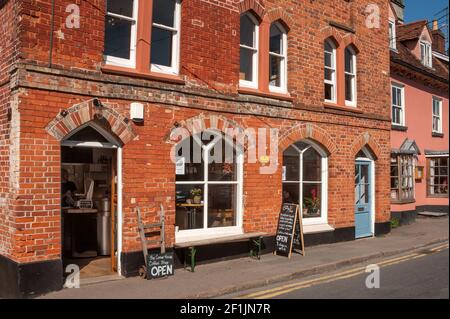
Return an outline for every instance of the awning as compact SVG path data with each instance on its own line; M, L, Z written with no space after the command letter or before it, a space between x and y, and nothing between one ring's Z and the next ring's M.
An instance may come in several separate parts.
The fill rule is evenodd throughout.
M425 155L428 156L449 156L449 151L447 150L425 150Z
M421 152L415 140L407 139L405 139L405 140L402 144L399 149L392 149L391 152L392 154L396 154L415 155L419 155L422 153Z

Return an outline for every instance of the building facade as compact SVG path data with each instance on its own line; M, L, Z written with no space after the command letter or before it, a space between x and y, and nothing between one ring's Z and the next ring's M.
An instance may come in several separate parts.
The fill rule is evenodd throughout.
M263 231L265 251L271 251L282 201L301 204L306 245L347 240L387 233L390 229L389 171L391 154L390 139L391 124L388 31L389 4L383 0L365 1L192 0L77 1L53 1L1 0L0 121L1 132L0 169L0 296L28 296L62 288L67 265L106 253L95 252L96 234L112 229L107 243L113 272L123 276L136 275L143 260L136 210L140 207L144 223L160 222L161 204L165 214L165 246L175 251L177 263L181 264L184 251L175 247L179 244ZM225 243L198 247L198 261L246 254L246 244ZM239 143L228 134L229 130L247 136Z
M399 219L400 223L407 223L415 219L417 213L426 212L448 212L448 147L449 143L448 64L448 56L445 50L445 38L435 20L431 25L426 20L405 24L398 19L395 10L390 10L391 38L391 84L392 124L391 141L392 145L391 168L391 206L392 216Z

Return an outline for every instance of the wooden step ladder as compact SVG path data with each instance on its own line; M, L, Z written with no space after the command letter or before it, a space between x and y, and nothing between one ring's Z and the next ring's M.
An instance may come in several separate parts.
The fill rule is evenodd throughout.
M139 268L139 275L143 278L147 278L147 274L148 264L147 266L148 249L149 245L159 244L160 248L161 254L165 254L165 213L164 208L162 204L160 204L160 211L159 213L161 222L157 223L143 224L142 219L141 211L139 207L136 208L139 232L141 241L144 259L145 265ZM158 239L149 240L147 237L154 236L157 232L160 238Z

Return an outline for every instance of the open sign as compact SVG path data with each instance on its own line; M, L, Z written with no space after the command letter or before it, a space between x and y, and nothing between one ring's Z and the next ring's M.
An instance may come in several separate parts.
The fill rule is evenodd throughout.
M147 272L147 278L150 279L172 276L174 273L173 253L171 251L170 253L160 254L149 254L147 263L148 267Z

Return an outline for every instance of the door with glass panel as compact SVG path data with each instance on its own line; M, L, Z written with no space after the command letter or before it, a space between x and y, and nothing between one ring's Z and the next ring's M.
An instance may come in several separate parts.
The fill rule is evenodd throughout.
M358 238L373 236L372 229L372 217L371 206L372 202L371 193L372 180L371 173L371 162L367 161L356 161L355 168L355 237Z

